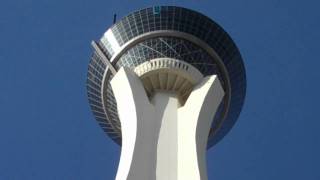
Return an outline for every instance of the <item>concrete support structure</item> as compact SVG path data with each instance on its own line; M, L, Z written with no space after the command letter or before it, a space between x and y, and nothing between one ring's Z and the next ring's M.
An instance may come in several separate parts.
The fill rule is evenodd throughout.
M121 124L122 140L122 145L120 161L116 178L118 180L185 180L189 179L196 180L207 180L206 165L206 150L208 137L212 121L216 111L224 95L224 92L216 75L213 75L202 78L193 84L187 96L181 96L177 93L181 88L168 90L171 74L166 71L161 71L167 74L161 73L156 77L160 77L159 85L166 83L166 88L158 89L150 89L142 79L142 76L138 76L136 72L126 67L122 67L115 75L111 81L111 84L117 104L118 112ZM162 81L161 77L166 77L166 81ZM152 72L153 75L158 73ZM187 88L184 92L188 92Z

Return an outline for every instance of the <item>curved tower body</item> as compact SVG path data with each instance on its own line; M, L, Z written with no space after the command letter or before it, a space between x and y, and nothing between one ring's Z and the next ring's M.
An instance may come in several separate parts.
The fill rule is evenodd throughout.
M121 156L116 179L121 180L166 180L207 179L205 154L207 148L211 147L224 137L234 124L239 115L245 98L246 84L245 70L241 56L233 41L223 29L209 18L197 12L185 8L169 6L157 6L136 11L121 19L105 32L100 40L92 42L94 51L88 67L87 88L89 102L93 113L96 119L105 132L117 143L121 146Z

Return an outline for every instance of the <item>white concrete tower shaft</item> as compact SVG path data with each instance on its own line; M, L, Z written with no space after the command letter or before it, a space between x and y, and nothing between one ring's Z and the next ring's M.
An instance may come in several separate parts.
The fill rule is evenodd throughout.
M168 69L160 71L165 73L158 74L154 73L148 78L144 78L137 72L123 66L115 75L111 81L111 84L117 104L118 112L121 124L122 140L122 144L121 155L116 180L207 180L206 163L206 154L207 140L212 121L216 111L224 96L224 92L216 75L207 76L194 81L191 86L187 81L179 85L179 77ZM163 77L166 81L152 81L154 74L158 77ZM151 88L151 85L158 87L156 90Z

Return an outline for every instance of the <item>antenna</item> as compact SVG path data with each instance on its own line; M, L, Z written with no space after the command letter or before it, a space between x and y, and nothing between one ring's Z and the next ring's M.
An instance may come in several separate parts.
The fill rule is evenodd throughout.
M113 19L113 24L117 23L116 22L116 16L118 15L114 14Z

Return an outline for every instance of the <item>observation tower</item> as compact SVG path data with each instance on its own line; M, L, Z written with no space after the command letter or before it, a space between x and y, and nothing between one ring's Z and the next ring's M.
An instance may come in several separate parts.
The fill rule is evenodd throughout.
M93 53L88 67L87 82L87 93L92 112L99 124L109 137L121 146L121 155L116 180L207 180L206 163L206 150L213 146L225 136L236 122L244 102L246 90L246 78L244 65L239 51L229 35L216 23L202 14L186 8L170 6L156 6L136 11L124 17L109 28L98 41L92 41Z

